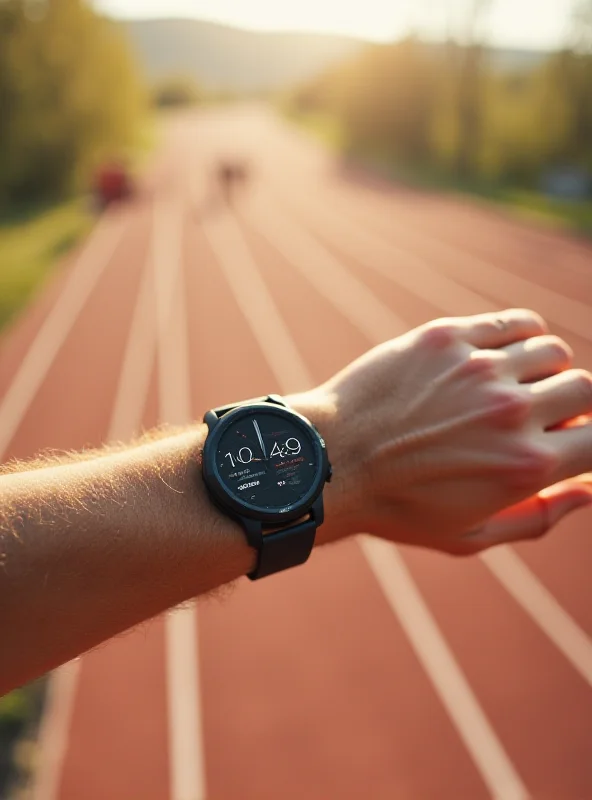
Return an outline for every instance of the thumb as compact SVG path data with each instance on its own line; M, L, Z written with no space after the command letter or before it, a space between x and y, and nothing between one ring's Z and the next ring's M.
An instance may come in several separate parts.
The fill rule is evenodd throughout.
M529 498L498 513L478 529L470 533L467 538L467 543L476 552L498 544L542 537L565 516L576 509L592 504L592 489L574 481L565 481L548 488Z

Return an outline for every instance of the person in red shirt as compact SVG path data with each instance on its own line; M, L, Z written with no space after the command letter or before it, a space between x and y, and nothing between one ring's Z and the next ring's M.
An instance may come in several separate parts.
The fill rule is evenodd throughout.
M97 172L95 179L95 195L101 207L104 207L111 203L127 198L131 193L131 183L125 165L120 160L113 160L102 165Z

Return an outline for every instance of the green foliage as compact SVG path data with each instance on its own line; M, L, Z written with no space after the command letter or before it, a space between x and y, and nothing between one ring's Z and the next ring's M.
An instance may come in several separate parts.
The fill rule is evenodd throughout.
M158 83L152 91L152 104L158 108L169 108L196 105L201 99L201 93L196 83L191 77L179 76L173 76Z
M15 690L0 698L0 797L12 797L18 785L19 774L22 770L17 763L16 752L18 743L34 732L39 720L45 696L45 680L41 679L21 688Z
M114 24L99 16L81 0L4 0L0 6L0 207L62 195L80 187L96 163L107 154L132 144L143 101L141 85L122 34Z
M28 216L23 214L19 219L0 221L0 250L1 254L0 285L0 328L10 321L13 316L26 302L33 292L48 274L56 259L89 229L91 222L91 216L81 202L70 202L43 211L39 209Z
M588 49L583 46L581 34L578 48L554 54L528 70L510 72L496 67L485 49L477 43L463 47L451 41L445 45L425 44L413 37L395 44L370 47L346 63L296 90L291 101L297 113L313 116L333 115L346 132L347 148L359 154L422 173L427 171L461 181L536 187L545 169L566 165L592 170L592 24Z
M379 152L391 150L396 159L418 161L427 157L429 152L429 132L435 109L436 96L430 59L425 47L415 39L408 39L395 48L388 46L378 46L368 49L360 58L340 94L341 112L354 149L364 148L372 144Z

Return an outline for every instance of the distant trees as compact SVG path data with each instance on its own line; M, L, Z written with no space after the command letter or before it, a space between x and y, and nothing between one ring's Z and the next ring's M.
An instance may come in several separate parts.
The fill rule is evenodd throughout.
M397 158L414 161L420 161L428 156L430 145L430 130L435 112L436 90L432 65L428 53L421 43L413 39L408 39L396 47L388 46L376 46L368 49L344 71L338 102L341 114L354 147L370 144L381 152L391 151Z
M122 33L114 24L96 14L83 0L1 0L0 5L0 207L63 194L78 186L99 158L133 143L144 102L142 85Z
M158 108L169 108L194 105L200 100L202 95L199 88L194 80L188 76L173 76L158 82L152 91L152 104Z
M575 0L573 35L564 50L550 55L526 70L495 61L485 47L482 34L484 17L489 5L488 0L466 0L469 18L465 18L464 34L456 27L445 44L428 44L413 36L391 45L370 46L359 55L299 89L292 100L298 110L330 112L342 121L350 150L387 157L392 162L455 176L463 180L483 179L535 185L548 167L571 166L592 170L592 0Z

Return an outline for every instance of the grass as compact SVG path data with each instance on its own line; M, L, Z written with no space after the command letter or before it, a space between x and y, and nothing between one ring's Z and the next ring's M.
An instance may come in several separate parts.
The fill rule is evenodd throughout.
M60 257L90 229L92 217L83 200L75 200L42 209L27 209L0 220L0 329L4 327L24 306L47 277Z
M439 191L473 196L495 204L525 220L560 228L592 237L592 200L582 201L573 201L550 197L538 192L509 185L474 181L461 182L450 175L430 169L418 170L403 166L384 156L357 153L348 156L352 161L368 168L389 180L426 189L435 189ZM287 110L287 116L335 151L346 153L346 133L340 121L331 115L317 112L304 114Z
M0 797L13 797L12 793L25 786L30 780L34 766L34 741L41 716L45 693L45 679L41 679L24 687L15 690L0 698Z
M546 222L569 229L592 237L592 201L574 201L562 200L548 197L539 193L516 189L509 188L500 190L499 201L529 220Z
M302 125L309 131L328 146L332 150L339 152L344 151L346 146L346 132L343 126L337 118L331 115L318 112L304 114L300 114L292 112L288 109L287 116L298 124Z

